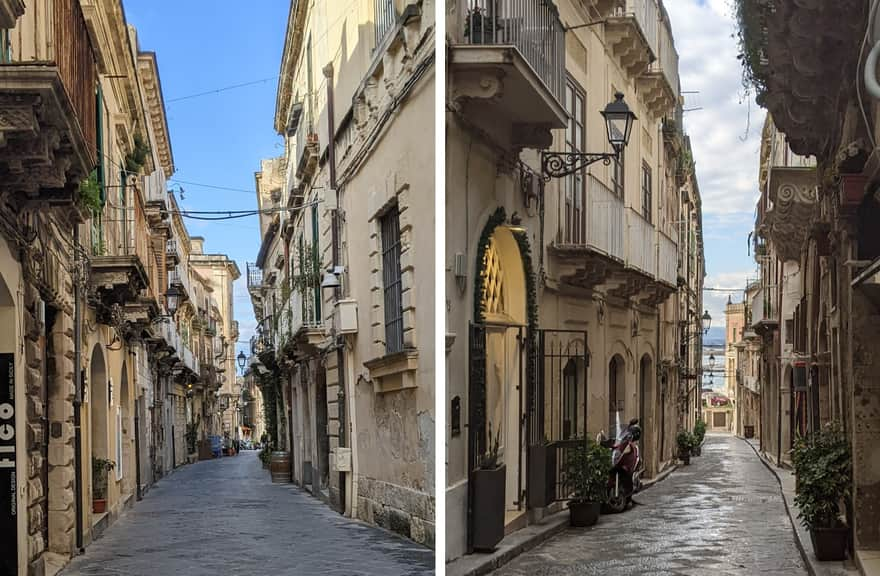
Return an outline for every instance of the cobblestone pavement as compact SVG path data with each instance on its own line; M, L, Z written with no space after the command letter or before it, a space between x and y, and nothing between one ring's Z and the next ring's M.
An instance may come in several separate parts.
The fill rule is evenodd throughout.
M434 555L433 551L372 526L343 517L307 493L289 484L271 484L268 472L262 468L256 451L243 451L237 456L201 462L183 468L158 483L134 507L124 514L62 572L65 576L82 575L120 576L209 575L213 576L248 575L394 576L434 574Z
M637 506L622 514L602 517L595 527L584 529L570 529L498 570L494 574L509 576L581 575L612 576L757 576L805 576L807 572L795 543L793 532L777 481L753 452L740 438L708 435L700 457L692 458L690 466L679 469L666 479L636 496Z

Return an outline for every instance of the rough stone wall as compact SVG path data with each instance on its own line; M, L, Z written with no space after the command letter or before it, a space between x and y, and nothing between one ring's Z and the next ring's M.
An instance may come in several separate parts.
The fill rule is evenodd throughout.
M878 443L880 439L880 368L877 363L880 358L880 313L858 290L852 293L852 322L853 418L852 429L853 439L854 509L855 523L854 530L855 544L857 549L876 549L880 544L880 527L876 520L880 514L880 467L877 463Z
M435 531L434 516L435 500L430 494L387 482L362 476L358 481L359 516L364 520L405 536L417 542L430 547L434 547Z

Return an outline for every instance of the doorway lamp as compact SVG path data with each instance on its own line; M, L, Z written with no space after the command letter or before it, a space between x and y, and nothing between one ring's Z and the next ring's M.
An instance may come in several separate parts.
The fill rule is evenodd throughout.
M601 161L606 165L610 165L613 160L617 160L629 141L632 130L633 122L637 119L624 100L624 93L616 92L614 101L609 103L601 113L605 120L608 141L612 148L613 152L603 153L560 152L541 152L542 173L547 181L553 178L562 178L580 171L592 164Z

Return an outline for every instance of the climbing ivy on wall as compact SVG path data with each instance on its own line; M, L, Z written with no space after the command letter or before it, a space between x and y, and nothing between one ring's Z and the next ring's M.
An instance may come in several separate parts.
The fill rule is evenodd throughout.
M538 327L537 281L533 265L531 248L527 232L512 232L517 243L522 261L526 285L527 327L527 362L526 385L528 390L532 390L537 373L537 349L536 342ZM495 229L506 221L506 214L503 207L499 207L489 218L481 234L477 250L477 272L475 276L474 295L474 322L480 324L485 321L485 311L483 303L484 261L491 237ZM470 400L485 404L485 388L476 392L482 397Z
M270 439L270 444L274 447L278 446L277 406L279 394L279 376L277 366L274 355L270 350L259 354L260 361L269 371L269 373L259 375L259 384L263 398L264 419L266 430Z

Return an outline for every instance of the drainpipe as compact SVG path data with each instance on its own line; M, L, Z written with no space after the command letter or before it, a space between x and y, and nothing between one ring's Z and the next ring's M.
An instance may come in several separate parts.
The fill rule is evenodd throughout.
M79 225L74 225L73 231L75 264L74 269L75 276L74 281L74 368L75 390L74 402L75 478L75 546L79 553L83 553L82 482L82 462L81 407L83 399L83 389L81 359L82 339L81 328L82 324L81 295L82 268L78 264L79 256L76 251L79 247Z

